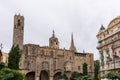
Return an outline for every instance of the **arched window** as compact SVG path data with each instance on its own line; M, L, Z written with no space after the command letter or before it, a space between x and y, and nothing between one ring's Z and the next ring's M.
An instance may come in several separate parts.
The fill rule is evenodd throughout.
M53 51L50 51L51 58L53 55Z
M42 50L41 53L42 57L44 54L44 50Z
M17 26L20 26L20 18L17 22Z

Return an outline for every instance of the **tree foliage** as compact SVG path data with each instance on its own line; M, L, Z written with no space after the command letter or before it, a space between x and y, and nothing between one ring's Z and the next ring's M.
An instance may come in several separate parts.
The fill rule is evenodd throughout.
M13 70L8 68L2 68L4 69L0 70L0 80L25 80L25 75L24 75L18 71L17 70Z
M5 64L6 63L0 62L0 70L6 67Z
M110 72L106 74L105 77L105 78L112 79L116 79L120 80L120 73L112 72Z
M65 73L63 73L60 75L61 79L68 80L68 78Z
M19 65L21 54L21 50L20 50L18 45L15 46L13 45L9 53L8 64L8 66L10 69L14 69L18 70L19 69Z
M94 80L99 80L98 77L99 72L100 68L100 66L99 61L95 61L94 64Z
M93 80L91 76L89 75L84 75L86 76L82 76L80 80Z
M83 75L88 75L87 63L84 63L83 66Z
M75 80L79 78L81 76L80 73L77 72L73 72L71 78L71 80Z
M84 75L80 73L76 72L74 72L73 71L72 76L70 80L93 80L93 78L89 75Z

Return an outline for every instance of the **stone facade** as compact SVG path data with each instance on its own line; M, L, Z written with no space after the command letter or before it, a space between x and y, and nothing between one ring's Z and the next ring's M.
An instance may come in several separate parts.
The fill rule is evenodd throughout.
M73 38L73 34L72 33L71 40L71 44L70 49L62 49L59 47L59 43L58 39L55 35L54 30L52 35L49 39L49 46L41 46L34 44L27 44L23 45L23 41L24 25L24 20L23 16L19 15L16 15L14 16L18 18L13 19L15 20L14 26L14 30L13 43L16 44L20 45L20 49L22 50L22 54L20 62L20 70L24 73L25 73L28 80L59 80L62 73L65 73L70 79L72 72L77 72L82 73L82 65L83 63L87 63L88 65L88 71L90 75L93 75L94 63L93 59L93 54L91 53L78 53L75 47ZM15 27L16 23L17 25L18 23L20 24L19 25ZM18 19L19 21L20 19L20 23L19 22ZM18 37L16 36L19 35Z
M109 72L110 71L114 71L119 72L120 70L120 16L118 17L117 17L110 22L106 30L105 27L102 25L99 32L98 32L97 36L98 40L98 44L97 49L99 50L100 58L100 68L101 72L103 75Z

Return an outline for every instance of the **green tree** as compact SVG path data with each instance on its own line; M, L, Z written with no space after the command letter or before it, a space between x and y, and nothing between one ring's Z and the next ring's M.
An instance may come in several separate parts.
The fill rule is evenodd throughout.
M5 64L6 63L0 62L0 70L6 67Z
M86 76L82 76L80 80L93 80L91 76L89 75L84 75Z
M61 79L68 80L68 78L65 73L63 73L60 75Z
M15 46L13 45L9 53L8 64L8 66L10 69L14 69L18 70L19 69L19 65L21 54L21 50L20 50L18 45Z
M98 77L99 71L100 69L100 65L98 60L94 62L94 80L99 80Z
M93 78L89 75L84 75L80 73L76 72L74 72L73 71L72 76L70 80L93 80Z
M112 79L116 79L120 80L120 73L112 72L110 72L106 74L105 77L105 78Z
M73 72L71 78L69 79L74 80L81 80L81 76L82 78L83 74L77 72Z
M17 70L13 70L8 68L3 68L5 69L0 70L0 80L25 80L25 75L21 73Z
M84 63L83 66L83 75L88 75L87 63Z

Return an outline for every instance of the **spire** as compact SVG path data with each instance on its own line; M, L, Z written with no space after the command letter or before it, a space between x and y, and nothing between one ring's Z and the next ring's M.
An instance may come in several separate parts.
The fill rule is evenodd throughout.
M53 29L53 32L52 37L55 37L55 33Z
M85 53L84 49L83 48L83 53Z
M71 43L70 50L75 51L76 51L76 48L74 44L73 33L71 35Z
M21 16L20 13L17 15Z

